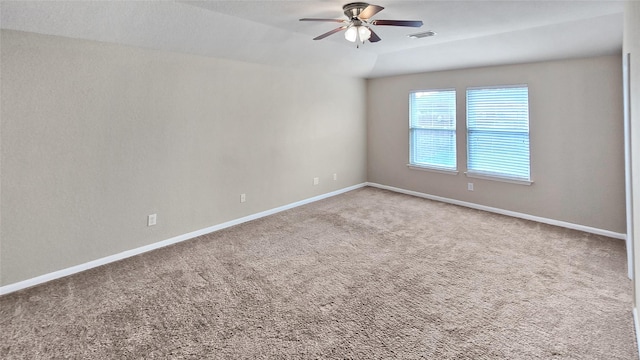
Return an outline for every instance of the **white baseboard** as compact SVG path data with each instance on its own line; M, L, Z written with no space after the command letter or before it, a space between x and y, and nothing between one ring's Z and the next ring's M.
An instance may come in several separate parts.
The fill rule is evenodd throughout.
M463 201L441 197L404 189L369 182L365 184L369 186L405 194L443 202L495 213L538 222L581 231L623 240L627 239L625 234L571 223L557 220L540 217L522 213L481 205Z
M0 287L0 295L7 294L77 273L93 268L177 243L226 228L310 203L360 188L366 186L370 186L410 195L472 208L524 219L596 234L624 240L626 236L620 233L570 223L486 206L427 194L379 184L366 182L345 188L261 212L185 234L151 244L112 255L22 281Z
M636 307L634 307L633 310L633 316L635 328L636 342L637 347L638 345L639 351L639 359L640 357L640 326L638 316L638 312Z
M0 287L0 295L11 293L20 290L84 271L92 268L107 264L167 246L236 225L297 207L357 189L366 186L366 183L359 184L285 205L230 221L185 234L144 246L129 250L71 267L46 274L33 278Z

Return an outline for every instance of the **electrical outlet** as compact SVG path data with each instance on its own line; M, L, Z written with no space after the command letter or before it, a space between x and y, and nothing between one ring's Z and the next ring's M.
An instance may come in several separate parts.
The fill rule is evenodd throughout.
M240 202L243 203L246 201L246 194L240 194Z
M314 178L313 179L313 185L318 185L319 183L319 179L320 178L316 177Z
M152 226L156 225L157 221L157 214L150 214L152 215L148 215L148 219L147 226Z
M334 173L333 176L333 180L336 181L337 179L337 173Z
M474 191L474 184L472 183L468 183L468 191Z

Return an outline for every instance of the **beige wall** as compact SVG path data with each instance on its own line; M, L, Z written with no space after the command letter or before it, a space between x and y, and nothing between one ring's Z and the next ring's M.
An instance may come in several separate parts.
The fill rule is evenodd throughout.
M364 81L265 66L3 30L1 34L0 191L0 286L13 283L366 181L387 185L621 233L625 233L621 74L619 56L473 69L382 78ZM531 116L532 187L465 177L464 91L467 86L529 83ZM461 173L454 176L408 169L408 94L410 90L455 87L458 91L458 165ZM146 215L158 213L158 226L146 228ZM247 203L239 204L239 193L247 193ZM475 192L466 191L467 182L474 182ZM320 177L320 185L312 186L312 177ZM338 181L330 180L333 173L338 173Z
M594 58L493 67L389 77L369 80L367 84L368 140L368 181L381 184L467 202L625 234L625 201L621 56L606 56ZM465 93L466 87L496 85L502 84L528 84L530 103L531 174L534 184L527 186L466 177ZM457 88L458 176L407 169L409 152L408 135L408 95L411 90ZM467 182L474 182L475 192L467 191Z
M13 283L263 211L366 181L365 81L272 67L5 30L1 31L1 177L0 286ZM146 227L147 214L158 213L158 226ZM239 203L239 194L247 193L247 203ZM320 177L320 185L312 186L313 177ZM332 181L332 173L338 173L338 181Z
M640 2L634 1L627 1L625 8L624 35L623 54L631 53L630 75L631 135L632 161L632 191L633 197L632 204L633 208L634 272L635 307L640 306L640 267L637 262L640 257L640 145Z

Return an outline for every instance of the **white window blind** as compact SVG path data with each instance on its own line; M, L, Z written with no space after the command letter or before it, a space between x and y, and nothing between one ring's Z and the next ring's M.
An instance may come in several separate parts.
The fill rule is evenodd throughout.
M456 93L454 89L440 90L418 91L410 93L410 165L445 170L456 170Z
M467 88L467 128L468 174L473 175L480 175L517 180L530 181L529 113L528 102L528 88L525 84L520 86L493 88Z

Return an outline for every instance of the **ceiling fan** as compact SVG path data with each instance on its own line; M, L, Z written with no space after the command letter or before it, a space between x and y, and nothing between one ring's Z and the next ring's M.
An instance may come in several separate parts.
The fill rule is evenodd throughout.
M344 25L314 38L313 40L320 40L339 32L345 30L345 39L352 42L363 43L367 40L371 42L377 42L382 39L370 28L370 25L374 25L414 27L422 27L423 21L403 20L371 20L372 17L384 9L383 7L362 2L355 2L349 3L343 6L343 11L349 20L337 19L309 18L303 18L299 21L334 22L343 23Z

